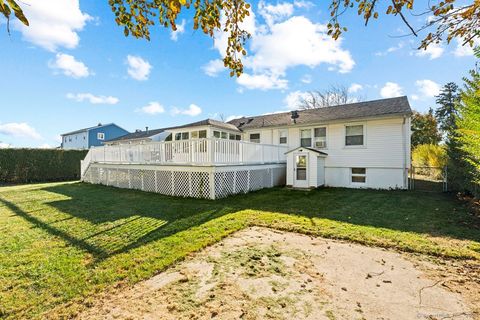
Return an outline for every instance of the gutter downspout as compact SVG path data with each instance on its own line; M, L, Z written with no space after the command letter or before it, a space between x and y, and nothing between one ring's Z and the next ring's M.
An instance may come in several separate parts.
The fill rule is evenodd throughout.
M403 150L403 174L404 186L408 191L408 183L407 158L407 130L406 132L407 117L405 116L404 115L403 120L402 128L403 134L402 144Z

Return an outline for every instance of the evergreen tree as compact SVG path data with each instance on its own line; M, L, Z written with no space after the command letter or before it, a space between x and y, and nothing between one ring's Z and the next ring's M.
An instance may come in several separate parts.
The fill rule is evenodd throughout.
M439 125L440 130L446 135L447 140L451 137L449 137L456 127L455 120L458 114L458 105L460 98L458 91L458 87L455 83L451 82L445 85L438 96L436 96L436 102L439 106L435 112L435 116Z
M459 110L459 114L456 120L456 127L455 143L461 153L461 167L464 171L463 174L466 183L464 187L466 190L480 198L480 73L472 70L470 79L464 78L465 87L461 92L461 104Z

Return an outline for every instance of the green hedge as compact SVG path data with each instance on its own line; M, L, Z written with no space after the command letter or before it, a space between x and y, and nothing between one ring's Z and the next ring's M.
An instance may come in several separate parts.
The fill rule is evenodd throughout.
M87 154L88 150L72 150L50 149L0 149L0 182L7 183L23 183L36 182L77 180L80 178L80 162Z

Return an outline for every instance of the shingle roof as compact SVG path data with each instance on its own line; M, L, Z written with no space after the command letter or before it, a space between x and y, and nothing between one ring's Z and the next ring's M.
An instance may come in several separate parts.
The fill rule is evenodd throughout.
M117 141L132 140L140 139L144 138L148 138L157 134L161 133L165 131L164 129L156 129L154 130L142 131L138 131L131 133L106 141L107 142Z
M407 115L412 113L408 100L406 96L362 102L322 108L297 111L298 115L296 121L296 125L322 123L337 120L357 119L398 114L399 115ZM249 129L254 129L266 127L286 126L292 124L291 112L280 113L250 117L244 117L232 120L228 122L242 130Z
M234 125L220 121L215 120L211 119L206 119L200 121L183 125L179 126L171 127L163 129L166 130L177 129L181 128L190 127L203 126L210 125L216 127L234 131L239 131L239 129Z
M107 126L114 125L118 127L120 127L119 126L113 123L110 123L106 124L100 124L96 126L85 128L81 129L66 133L60 135L62 136L74 134L86 131Z
M200 121L178 126L157 129L145 131L141 131L135 132L121 136L117 138L106 141L109 142L131 140L141 139L148 138L168 130L178 129L190 127L206 126L209 125L219 128L225 129L233 131L240 131L238 128L231 124L211 119L206 119Z

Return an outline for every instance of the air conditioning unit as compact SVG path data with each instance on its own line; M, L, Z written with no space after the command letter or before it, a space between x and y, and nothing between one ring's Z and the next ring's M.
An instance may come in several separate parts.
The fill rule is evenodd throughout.
M326 148L326 141L316 141L315 143L315 147L318 148Z

